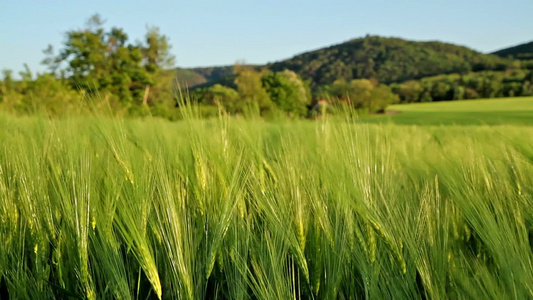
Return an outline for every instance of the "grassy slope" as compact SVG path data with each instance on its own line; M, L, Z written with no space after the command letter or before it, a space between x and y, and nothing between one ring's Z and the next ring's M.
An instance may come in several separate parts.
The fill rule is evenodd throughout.
M480 100L458 101L439 102L401 105L393 105L388 107L388 112L398 112L387 116L376 116L363 119L364 122L377 123L384 123L391 122L397 124L438 125L481 125L485 124L490 125L504 124L527 125L533 125L533 97L525 97L521 98L491 99Z
M15 298L61 298L70 293L91 299L101 298L142 299L159 294L168 299L337 299L524 299L533 297L533 239L533 127L523 126L430 127L356 124L342 121L271 123L227 119L171 123L154 120L119 121L94 118L77 118L58 121L36 118L0 117L0 296Z

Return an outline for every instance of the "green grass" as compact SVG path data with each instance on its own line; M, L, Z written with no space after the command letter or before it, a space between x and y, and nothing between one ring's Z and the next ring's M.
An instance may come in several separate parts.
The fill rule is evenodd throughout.
M65 298L96 299L116 298L125 299L167 298L171 299L533 299L533 126L461 126L433 127L362 124L349 119L268 123L260 120L238 120L224 117L209 121L190 120L174 123L157 120L118 120L85 116L55 121L36 117L16 118L0 114L0 297L19 299Z
M533 125L533 97L524 97L522 98L488 99L478 100L437 102L429 103L422 103L388 106L387 111L396 113L385 116L375 116L362 119L363 122L374 123L390 123L412 125L451 125L455 124L460 125L498 125L505 124L526 125L530 126Z

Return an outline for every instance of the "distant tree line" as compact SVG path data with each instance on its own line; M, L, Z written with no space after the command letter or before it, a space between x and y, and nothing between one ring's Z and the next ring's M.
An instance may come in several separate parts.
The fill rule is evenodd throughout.
M506 97L527 96L533 96L533 71L525 69L516 69L505 71L487 71L474 73L460 74L442 75L392 84L391 89L398 96L401 103L423 102L453 100Z
M225 111L231 114L244 114L246 110L253 109L258 110L261 115L273 114L277 112L283 112L292 117L305 117L308 112L308 107L311 103L311 95L308 86L296 73L286 70L282 72L273 72L266 70L258 71L252 68L246 66L236 65L234 69L235 78L233 87L224 86L219 84L209 87L196 89L193 94L200 104L205 105L217 105L223 107Z
M133 116L154 115L172 119L179 117L180 106L184 102L173 90L176 77L173 70L174 58L169 52L170 46L168 39L156 27L149 28L143 41L130 42L128 36L122 29L115 27L106 30L102 18L98 15L93 15L83 28L68 31L63 45L57 52L50 45L44 52L46 57L42 62L49 68L47 73L34 75L28 67L18 75L21 79L15 80L11 71L4 70L0 90L0 105L5 110L20 113L31 113L43 110L50 114L55 115L79 109L81 103L88 99L107 104L114 111ZM314 116L318 113L314 103L321 99L327 99L332 106L349 106L363 113L383 111L387 104L395 102L397 98L388 87L373 80L364 79L345 81L340 79L329 85L323 85L319 92L312 93L309 80L303 80L296 72L286 69L275 72L263 67L238 64L231 68L198 68L185 75L193 80L196 73L205 78L226 78L217 84L200 86L189 93L191 99L199 104L200 113L207 117L218 114L220 109L231 115L243 115L250 111L267 117L281 115L297 118Z
M44 52L46 57L43 61L49 72L34 75L26 65L15 81L12 71L4 70L0 85L0 109L18 113L31 113L43 110L50 114L55 115L78 109L88 98L108 104L114 112L132 116L152 115L172 119L179 118L182 99L175 91L177 81L192 81L199 84L189 93L191 99L199 104L200 113L207 117L216 115L222 110L231 115L243 115L252 111L263 116L313 117L326 111L332 113L349 107L363 114L382 113L388 104L533 95L533 60L525 59L526 47L519 47L521 59L482 54L464 47L438 42L415 42L399 39L370 36L297 56L291 59L265 66L236 65L232 67L217 67L173 70L174 58L170 53L169 39L155 27L149 27L143 41L130 42L128 36L122 29L115 27L105 30L102 18L96 15L91 17L83 28L67 31L64 43L57 53L50 45Z
M3 79L0 83L0 107L5 111L23 114L31 114L37 112L43 108L51 114L56 115L66 111L74 110L78 108L78 103L82 100L83 96L80 92L72 88L66 81L57 79L53 74L40 74L34 76L28 66L25 64L25 70L19 73L21 80L15 80L11 70L2 70Z
M369 36L319 50L305 53L283 61L266 66L261 72L275 74L291 71L299 75L300 80L309 87L313 104L324 98L333 106L349 106L363 113L372 113L381 112L391 103L403 103L454 100L522 96L533 96L532 85L533 60L523 59L527 56L522 53L519 60L512 56L489 55L480 53L465 47L439 42L416 42L393 38ZM242 99L242 93L235 84L239 75L230 76L226 73L224 77L220 77L217 84L196 89L197 98ZM222 89L227 93L227 97L221 97ZM313 115L313 109L308 109L307 115ZM263 85L267 92L271 86ZM257 99L264 99L259 92ZM530 50L521 47L522 52ZM235 103L228 100L220 102Z
M300 78L295 72L288 70L273 72L267 69L259 71L249 67L235 66L235 81L231 87L218 84L208 87L196 89L193 94L200 104L212 105L217 104L223 106L227 112L234 114L242 114L252 106L256 106L262 116L278 112L281 112L291 117L313 117L321 113L318 109L317 105L320 100L328 102L330 107L327 111L334 113L340 109L351 108L362 114L383 112L387 105L398 102L398 98L387 85L379 84L376 80L358 79L347 81L340 79L329 85L324 85L313 95L308 83Z

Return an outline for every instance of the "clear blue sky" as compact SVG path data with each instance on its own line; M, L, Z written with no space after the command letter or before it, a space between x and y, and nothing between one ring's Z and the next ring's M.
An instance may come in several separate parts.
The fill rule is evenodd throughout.
M242 0L156 1L132 0L126 1L80 0L74 1L44 0L0 0L0 69L9 68L17 72L21 70L23 63L28 63L32 71L44 71L40 63L43 58L42 50L50 43L57 49L62 43L65 31L82 27L87 19L95 13L100 13L106 21L106 27L116 26L124 28L131 40L142 39L147 25L159 26L162 33L169 36L178 65L186 67L234 64L238 60L261 64L287 58L299 53L319 48L369 34L400 37L417 40L439 40L468 46L483 52L488 52L509 46L533 40L533 0L390 0L346 1Z

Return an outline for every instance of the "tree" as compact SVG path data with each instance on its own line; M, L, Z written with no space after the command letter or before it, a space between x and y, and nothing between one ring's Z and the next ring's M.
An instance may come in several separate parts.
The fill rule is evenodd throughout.
M262 79L264 72L258 72L249 67L244 66L237 64L234 69L234 72L236 76L235 83L239 95L244 102L249 105L257 105L261 113L267 112L272 109L273 103L269 95L263 86Z
M3 86L2 91L4 94L14 89L14 82L12 72L13 74L12 70L7 69L3 69L2 71L3 77Z
M464 99L465 95L465 91L466 92L464 87L459 85L460 84L454 84L453 89L453 100L457 100Z
M296 73L286 70L282 72L270 73L263 76L262 81L263 85L273 102L282 110L294 116L303 116L307 114L307 106L310 102L310 92L307 86Z
M155 27L148 27L145 37L145 45L141 45L143 60L143 66L150 76L148 84L143 87L144 91L143 96L143 102L146 103L150 100L151 104L162 105L170 105L172 97L173 87L174 73L166 71L174 66L175 62L175 58L170 52L171 46L168 37L161 34L159 28Z
M233 89L228 87L223 86L219 84L215 84L215 85L207 88L203 88L195 90L194 94L197 98L199 103L205 105L222 105L226 110L228 112L233 114L238 113L242 113L244 109L244 105L240 100L239 93Z
M24 63L24 70L19 72L19 75L21 79L17 82L17 92L21 93L25 93L30 87L32 83L33 79L33 75L28 65Z
M43 62L55 73L61 65L66 65L64 69L60 70L67 78L72 87L90 92L108 92L117 98L122 103L128 105L146 103L150 87L161 74L165 67L173 65L173 56L169 53L170 45L166 36L160 34L158 29L154 27L149 28L146 35L145 44L128 44L128 36L121 28L113 27L108 31L103 29L104 20L98 15L94 15L88 21L83 29L68 31L63 46L58 55L54 57L51 45L44 51L47 57ZM151 93L157 93L157 89Z
M154 73L159 70L173 67L175 63L175 58L170 52L171 47L168 39L165 35L161 35L158 27L148 27L147 32L145 36L145 40L146 46L143 46L144 63L145 67L148 72Z
M334 82L330 89L332 96L338 98L339 100L347 103L359 111L371 113L382 112L388 104L394 103L398 101L398 97L394 95L389 87L367 79L355 79L348 82L342 80L338 80Z
M86 28L79 30L71 30L66 33L66 40L58 57L55 61L67 63L66 72L72 85L86 90L99 89L103 86L105 87L107 81L106 74L108 70L106 64L106 55L107 47L105 41L105 33L102 27L103 21L99 15L94 15L88 20Z
M419 81L408 81L403 83L399 84L392 85L391 87L394 93L398 94L402 103L406 103L419 102L424 89Z
M383 84L377 84L374 88L370 97L367 102L366 106L370 113L383 113L388 105L393 104L398 102L399 100L398 96L392 93L391 89L387 86Z
M54 47L52 45L48 45L47 48L42 51L45 56L45 57L41 62L41 64L46 65L51 73L55 73L58 69L61 62L61 61L58 56L55 55Z
M453 96L453 91L449 85L448 83L441 81L435 81L431 89L431 96L434 102L435 101L448 100L452 98Z

